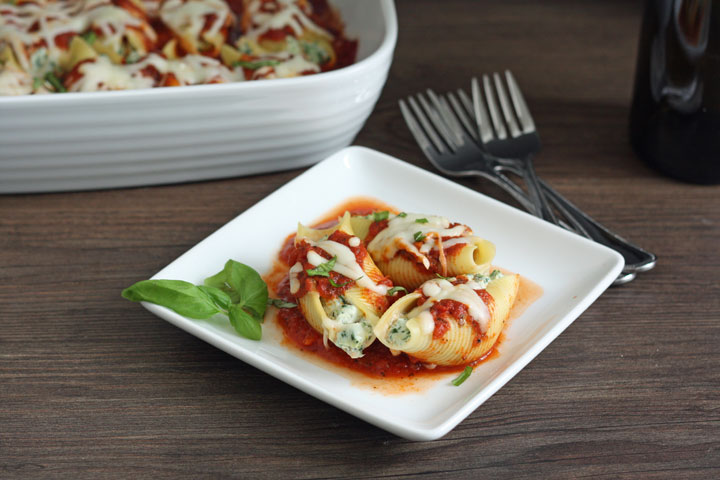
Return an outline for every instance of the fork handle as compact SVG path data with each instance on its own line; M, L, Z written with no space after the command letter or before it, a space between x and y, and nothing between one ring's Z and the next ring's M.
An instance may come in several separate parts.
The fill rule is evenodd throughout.
M629 273L637 273L649 270L655 266L657 259L655 255L630 242L616 234L581 210L542 180L538 179L544 193L556 207L566 215L571 216L574 221L581 225L588 238L615 250L625 258L625 266L622 272Z
M532 155L528 155L522 163L523 177L525 181L531 201L536 206L536 215L545 220L555 224L560 223L550 207L539 182L540 180L535 171L532 158Z

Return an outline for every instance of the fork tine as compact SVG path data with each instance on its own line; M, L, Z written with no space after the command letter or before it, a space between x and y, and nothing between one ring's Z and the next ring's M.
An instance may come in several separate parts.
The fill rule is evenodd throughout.
M422 107L435 129L449 146L451 151L457 149L459 146L451 130L442 118L438 110L431 105L422 93L418 93L416 96Z
M455 145L458 146L462 144L463 140L460 134L461 127L459 125L456 119L450 110L446 102L431 89L427 89L426 93L432 104L436 113L442 121L444 127L446 127L448 133L452 135Z
M474 76L471 83L472 93L472 101L471 105L468 109L472 117L476 119L480 136L481 142L486 143L494 138L494 134L490 123L490 119L481 94L478 79ZM467 97L464 91L460 90L461 98Z
M496 94L498 98L504 118L510 132L511 137L515 138L521 134L519 129L506 92L501 79L498 73L494 73L493 78L495 86Z
M504 123L501 121L500 116L494 96L493 89L488 76L483 74L483 91L484 91L493 126L498 139L503 140L507 138L507 132ZM473 91L474 100L480 97L479 90L477 93Z
M455 144L459 147L461 145L465 143L463 128L460 124L457 117L453 113L447 101L444 97L438 95L432 90L428 88L427 93L437 112L454 137Z
M522 133L531 133L536 130L534 122L523 96L519 87L512 74L508 69L505 73L506 80L508 85L511 98L520 123L522 128Z
M403 116L411 132L422 150L428 158L431 158L438 154L438 153L433 146L431 141L415 118L405 102L402 99L398 101Z
M464 127L466 131L474 140L478 140L478 133L476 128L470 118L465 108L461 104L452 91L446 94L453 111Z
M444 144L431 125L426 116L420 108L414 98L411 95L408 99L408 102L417 119L422 126L425 133L427 134L435 148L440 153L445 153L449 152L448 147Z

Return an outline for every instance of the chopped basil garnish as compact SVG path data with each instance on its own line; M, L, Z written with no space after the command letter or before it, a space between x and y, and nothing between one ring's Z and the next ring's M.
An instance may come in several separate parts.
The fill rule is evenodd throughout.
M329 277L329 274L333 269L337 260L337 256L333 256L330 260L319 265L315 268L311 269L307 269L306 272L309 276L318 276Z
M291 302L287 302L281 299L272 298L268 298L268 302L267 300L268 305L271 305L277 308L293 308L297 307L297 304Z
M204 285L194 285L188 282L177 280L143 280L122 291L123 298L136 302L145 301L169 308L180 314L193 319L207 319L217 314L226 314L235 330L242 336L254 340L261 340L261 324L268 302L268 289L261 277L253 268L230 259L222 271L206 279Z
M419 231L413 234L414 241L417 242L423 241L425 239L426 235Z
M250 61L240 60L233 62L233 67L239 66L250 69L255 70L266 66L273 67L281 63L279 60L271 59L264 60L254 60Z
M68 91L66 89L58 77L52 72L47 72L44 78L47 82L54 88L56 92L60 92L63 93Z
M415 223L424 224L428 223L428 219L424 218L420 218L415 220Z
M406 293L407 293L407 289L405 287L399 286L395 286L388 290L388 295L394 295L399 292L402 291Z
M408 215L407 214L406 212L402 212L398 214L397 213L397 217L404 218Z
M91 45L96 41L97 37L97 36L94 31L93 32L92 30L85 33L81 34L81 38L86 42Z
M385 220L389 218L389 212L387 211L381 211L379 212L373 212L370 216L373 221L377 222Z
M438 273L436 273L436 277L442 279L447 280L449 280L453 277L449 277L443 276Z
M42 83L42 79L38 77L34 77L32 86L33 90L37 90L41 87Z
M474 369L470 366L466 366L463 372L456 378L451 382L455 386L459 386L469 378L473 370Z

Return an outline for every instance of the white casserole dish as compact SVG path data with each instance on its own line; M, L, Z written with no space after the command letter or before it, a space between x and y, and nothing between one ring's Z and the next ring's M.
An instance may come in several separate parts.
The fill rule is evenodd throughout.
M392 0L334 0L333 4L340 10L348 37L359 39L357 63L343 69L305 77L233 83L138 90L7 97L0 97L0 193L22 193L123 187L193 181L252 174L306 166L317 162L351 143L373 109L387 77L397 36L397 20Z

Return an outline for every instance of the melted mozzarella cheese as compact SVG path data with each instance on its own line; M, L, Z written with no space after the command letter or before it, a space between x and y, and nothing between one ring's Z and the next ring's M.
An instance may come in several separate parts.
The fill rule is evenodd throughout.
M117 65L112 63L108 57L102 55L93 61L81 64L78 68L82 76L69 87L69 91L78 92L152 88L156 81L151 77L146 76L141 73L142 68L150 64L153 60L162 65L163 58L155 55L149 57L156 57L138 64L126 65Z
M365 274L362 268L357 262L355 255L349 247L340 243L329 240L325 240L318 242L310 242L310 244L323 250L332 256L337 257L332 270L346 277L355 281L359 286L373 291L381 295L386 295L389 287L377 284ZM310 251L307 256L308 262L314 266L316 266L329 261L313 251Z
M303 270L302 263L298 262L291 267L289 271L290 293L294 294L298 292L300 287L300 283L298 278L298 274Z
M469 232L469 228L461 224L449 229L450 222L444 217L415 214L407 214L403 217L396 216L389 220L387 227L378 233L368 245L368 250L375 259L379 258L385 261L391 260L399 250L404 250L414 255L427 269L431 266L426 254L437 247L437 235L442 238L451 237L459 237ZM419 249L415 246L415 235L423 237L422 244ZM418 221L428 220L423 223L416 222Z
M33 91L33 79L28 73L14 68L7 68L0 70L0 96L5 95L19 95L28 94Z
M195 39L199 39L206 21L208 15L214 14L215 18L205 34L208 35L214 35L218 33L229 17L232 15L228 6L223 0L166 0L160 8L160 16L163 22L176 32L183 32Z
M289 27L296 36L300 36L305 30L309 30L333 39L333 35L313 22L293 0L275 0L278 6L278 10L274 12L269 12L261 11L263 2L259 0L252 0L248 7L248 11L255 26L247 32L247 36L255 39L267 32L271 30L279 30Z
M91 9L87 13L87 20L88 26L100 30L104 43L108 44L116 51L120 51L122 47L122 43L127 31L127 26L141 28L144 24L143 22L132 15L125 9L111 5L102 5ZM154 31L147 29L152 39L156 38Z
M226 67L220 62L214 59L200 55L187 55L175 60L167 61L164 72L173 73L181 84L186 85L194 85L212 82L222 83L240 81L244 80L244 75L241 68L231 70Z
M469 315L472 321L476 322L479 326L482 332L486 332L490 321L490 313L488 307L479 295L475 291L479 285L472 281L462 284L455 285L444 279L435 279L425 282L421 287L422 291L424 295L429 297L428 300L419 307L416 307L417 312L411 312L409 316L416 316L423 322L427 321L423 316L425 313L430 314L429 309L436 303L444 299L454 300L467 306Z

